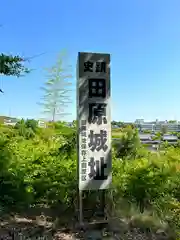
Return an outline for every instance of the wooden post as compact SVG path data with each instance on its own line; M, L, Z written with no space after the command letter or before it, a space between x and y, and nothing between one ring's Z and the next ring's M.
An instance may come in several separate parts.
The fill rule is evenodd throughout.
M79 190L79 224L81 228L83 225L83 221L84 223L83 218L83 191Z

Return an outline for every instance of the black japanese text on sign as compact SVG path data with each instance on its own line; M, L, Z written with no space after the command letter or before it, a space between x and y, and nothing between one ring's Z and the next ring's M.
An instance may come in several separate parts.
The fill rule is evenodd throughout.
M101 72L106 73L106 62L102 62L98 61L98 62L89 61L85 61L84 64L84 72L93 72L95 71L97 73Z
M81 137L81 148L80 146L82 158L81 167L81 181L86 181L87 169L87 142L86 138L87 136L86 129L87 131L86 126L86 120L81 120L81 131L80 129Z
M79 152L79 190L100 189L108 188L111 182L111 129L110 106L110 54L86 53L79 53L78 60L78 68L77 91L78 112L77 110L79 124L81 120L86 120L86 135L84 139L82 133L79 142L80 145L86 147L86 158L83 158L82 149Z

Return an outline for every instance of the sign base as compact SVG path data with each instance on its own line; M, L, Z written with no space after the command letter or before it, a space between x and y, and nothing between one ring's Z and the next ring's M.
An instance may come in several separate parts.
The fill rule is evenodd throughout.
M78 223L76 226L77 229L80 230L86 230L84 231L91 230L101 230L108 227L109 222L107 221L109 220L101 220L97 221L87 222L80 223L82 224Z

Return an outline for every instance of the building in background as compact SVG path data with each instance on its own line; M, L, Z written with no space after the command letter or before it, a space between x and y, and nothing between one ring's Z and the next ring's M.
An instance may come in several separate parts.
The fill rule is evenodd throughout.
M45 122L41 120L39 120L38 123L38 127L42 128L46 128L47 125L46 122Z
M137 119L134 123L136 127L137 127L140 132L148 131L155 132L162 132L160 131L169 132L180 132L180 122L174 121L175 122L162 121L158 121L158 120L151 122L146 122L142 119Z
M150 122L145 122L147 123L143 123L141 126L141 131L152 131L153 133L154 129L154 124Z
M177 143L178 139L178 137L173 135L165 134L164 134L162 138L162 141L167 141L169 143L173 143L171 144L176 143Z
M10 119L4 119L4 125L8 125L15 126L18 120L16 119L12 119L14 118Z
M154 130L154 122L145 122L144 119L136 119L134 123L134 124L138 129L140 132L146 131L150 131L153 132Z
M180 123L168 123L168 131L171 132L179 132L180 130Z

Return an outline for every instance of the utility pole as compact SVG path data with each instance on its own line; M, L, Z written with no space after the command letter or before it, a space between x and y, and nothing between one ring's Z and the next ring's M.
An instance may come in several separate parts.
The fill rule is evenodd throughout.
M9 117L11 117L11 109L9 107Z

